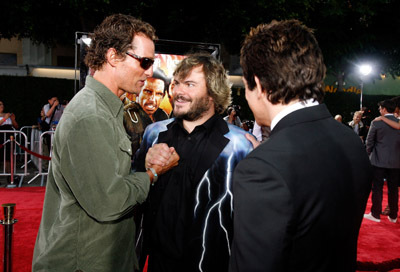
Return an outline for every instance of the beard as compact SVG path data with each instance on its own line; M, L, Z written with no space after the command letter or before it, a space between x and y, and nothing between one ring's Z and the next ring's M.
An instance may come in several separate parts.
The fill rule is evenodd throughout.
M177 96L175 97L174 98L174 102L178 99L184 100L189 102L193 102L189 110L185 112L181 112L177 111L174 106L174 116L178 118L180 118L187 121L193 121L197 120L201 118L204 112L208 111L210 106L210 101L208 96L204 96L199 98L191 99L184 98L183 96Z

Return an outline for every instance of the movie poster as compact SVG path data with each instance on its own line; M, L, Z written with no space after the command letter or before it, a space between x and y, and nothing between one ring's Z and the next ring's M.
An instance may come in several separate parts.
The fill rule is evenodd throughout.
M172 98L171 94L170 85L175 68L180 61L186 57L182 55L160 54L155 54L155 61L153 67L153 78L161 79L164 81L164 85L166 89L165 95L157 106L163 110L169 115L171 113L172 109L170 98ZM141 104L142 108L146 108L139 99L143 92L146 88L146 84L139 95L130 94L126 93L126 98L130 100L130 101L134 101Z

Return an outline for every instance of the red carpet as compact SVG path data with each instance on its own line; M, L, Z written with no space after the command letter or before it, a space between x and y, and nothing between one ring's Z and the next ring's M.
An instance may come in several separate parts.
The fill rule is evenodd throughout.
M0 188L0 204L9 203L16 203L16 212L15 217L19 221L14 224L13 243L13 272L26 272L31 271L31 264L36 236L40 221L45 189L44 187L24 187L12 189ZM358 271L381 271L400 272L400 223L393 224L388 221L386 217L381 217L381 223L376 223L368 220L364 220L361 227L359 239L358 258ZM0 267L3 268L4 230L3 226L0 226L0 258ZM385 207L387 202L387 194L384 193L383 207ZM370 212L370 198L367 207L367 212Z
M40 222L44 197L45 187L24 187L10 189L4 188L0 188L0 204L11 203L15 203L16 205L15 218L19 221L14 224L12 256L13 258L12 263L13 272L26 272L31 271L31 263L33 255L33 250ZM4 234L4 227L0 225L1 230L0 239L0 261L1 269L3 268ZM3 210L0 213L1 218L3 218Z

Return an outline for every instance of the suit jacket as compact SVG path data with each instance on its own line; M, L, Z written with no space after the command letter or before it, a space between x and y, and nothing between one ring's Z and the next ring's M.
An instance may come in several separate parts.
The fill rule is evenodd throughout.
M262 144L239 163L234 172L234 240L230 267L230 271L269 271L273 272L288 271L342 271L355 271L358 233L371 187L370 177L371 169L368 157L362 143L356 134L332 118L325 105L321 104L295 111L281 119L271 133L269 140Z
M237 164L253 149L251 144L245 137L246 132L238 127L225 122L219 115L206 145L204 153L201 158L194 177L195 181L199 181L189 202L181 204L187 207L192 218L190 230L186 230L189 234L190 245L186 245L188 252L183 254L190 256L186 258L185 262L190 263L190 267L186 266L184 271L227 271L230 257L233 232L233 218L232 173ZM145 132L142 144L135 160L135 168L143 169L144 156L152 145L156 143L167 143L174 135L168 128L176 118L154 123L148 126ZM166 250L165 255L171 254ZM144 248L146 248L146 234ZM168 216L164 214L159 216Z
M378 167L387 168L400 168L400 130L397 130L391 127L382 121L372 121L370 129L367 138L366 143L367 151L370 156L371 164ZM388 115L387 118L396 122L399 120L392 115Z

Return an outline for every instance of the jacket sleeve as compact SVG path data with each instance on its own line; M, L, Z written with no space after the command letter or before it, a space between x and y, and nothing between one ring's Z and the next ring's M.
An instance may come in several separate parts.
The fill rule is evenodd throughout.
M60 154L60 165L63 178L68 185L74 197L81 207L92 217L101 222L117 220L132 210L134 205L143 202L146 198L149 190L150 182L147 173L131 173L130 169L131 163L130 142L126 135L116 135L115 123L98 116L91 116L77 122L68 132L68 136L62 138L64 141L62 150Z

